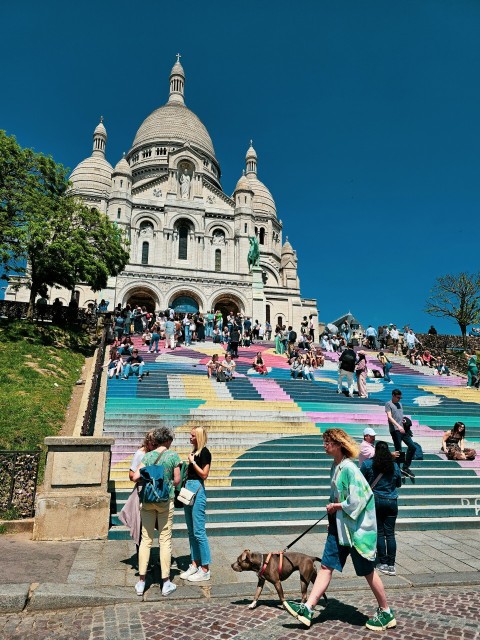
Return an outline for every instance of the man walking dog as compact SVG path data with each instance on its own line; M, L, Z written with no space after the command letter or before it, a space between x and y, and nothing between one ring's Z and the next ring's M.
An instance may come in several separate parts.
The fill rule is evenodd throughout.
M326 507L329 520L328 533L321 566L309 597L305 604L292 601L285 601L284 606L288 612L306 627L310 627L314 608L329 586L334 568L341 572L350 554L357 575L365 577L378 603L377 612L366 623L367 628L378 631L396 627L396 620L393 612L388 605L383 584L380 577L374 570L377 538L375 507L373 492L362 474L352 459L358 456L359 446L344 430L335 428L326 430L323 435L325 452L333 458L331 473L331 501Z

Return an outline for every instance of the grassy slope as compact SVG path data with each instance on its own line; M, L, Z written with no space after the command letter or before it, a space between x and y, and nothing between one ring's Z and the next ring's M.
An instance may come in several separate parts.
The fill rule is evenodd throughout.
M48 325L44 327L24 322L11 322L0 325L0 404L2 408L0 412L0 449L35 449L42 446L44 437L58 434L62 426L74 383L79 378L85 357L89 352L89 337Z

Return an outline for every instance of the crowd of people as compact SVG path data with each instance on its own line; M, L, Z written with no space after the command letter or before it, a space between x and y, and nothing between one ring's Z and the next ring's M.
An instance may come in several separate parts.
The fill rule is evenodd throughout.
M329 520L328 533L321 566L307 602L286 601L284 605L287 611L308 628L311 624L314 607L329 586L334 569L341 571L350 554L357 575L365 577L377 601L377 611L365 624L371 630L384 630L396 626L395 613L389 608L384 587L378 574L395 576L397 548L395 529L398 512L398 491L407 478L415 482L412 461L421 458L421 447L412 439L411 421L403 412L401 389L395 388L384 408L393 446L382 440L376 442L376 431L370 427L365 428L360 446L342 429L328 429L322 434L326 453L333 458L330 502L326 507ZM122 516L138 539L139 580L134 588L139 596L144 593L155 524L159 530L160 559L162 578L162 595L167 596L177 588L171 579L171 544L175 488L184 485L195 497L193 504L184 506L190 546L190 564L179 576L190 583L210 580L211 555L205 528L206 497L205 482L210 472L212 457L206 446L208 434L202 426L191 430L192 451L184 464L171 447L174 432L164 428L150 432L132 460L129 478L137 484ZM366 382L368 370L367 354L363 348L356 350L346 336L321 336L321 347L316 347L306 317L298 336L292 327L277 326L275 332L275 351L286 356L292 378L312 381L314 370L325 365L322 349L339 352L338 392L342 393L345 378L349 397L353 396L355 380L359 397L368 398ZM206 339L197 316L169 317L167 313L154 317L143 314L146 324L136 331L133 319L129 331L116 332L108 366L109 376L126 377L135 373L141 380L144 374L143 361L131 338L133 332L141 336L143 346L148 351L158 353L160 340L170 345L169 321L174 327L174 347L180 342L187 346L194 340ZM221 334L225 348L221 354L214 354L206 364L207 377L230 382L234 377L239 346L248 346L266 336L256 329L254 333L248 319L229 314L226 324L214 314L211 338ZM167 500L162 503L142 504L143 468L162 464L165 481L170 488ZM465 443L466 429L464 423L458 421L442 438L441 448L449 460L472 460L477 453ZM388 355L386 341L376 356L385 382L390 382L391 362ZM252 370L261 375L269 375L263 351L257 351L251 363ZM446 366L442 359L422 350L422 365L430 367ZM478 378L476 356L466 353L470 374L469 382L473 386ZM419 349L409 330L405 338L414 352ZM377 348L377 335L374 342L367 337L367 343ZM401 344L393 346L400 353ZM353 463L358 456L358 466Z

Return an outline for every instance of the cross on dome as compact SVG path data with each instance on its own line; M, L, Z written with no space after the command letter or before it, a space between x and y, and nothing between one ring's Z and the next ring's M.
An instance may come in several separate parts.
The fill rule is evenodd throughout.
M177 58L177 63L181 62L180 61L181 56L182 57L180 53L178 53L176 54Z

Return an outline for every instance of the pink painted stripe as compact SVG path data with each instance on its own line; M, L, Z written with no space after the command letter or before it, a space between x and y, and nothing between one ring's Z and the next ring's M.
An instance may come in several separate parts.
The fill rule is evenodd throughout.
M250 381L252 385L265 401L271 401L293 402L292 398L285 392L275 380L268 380L259 378L251 377Z

